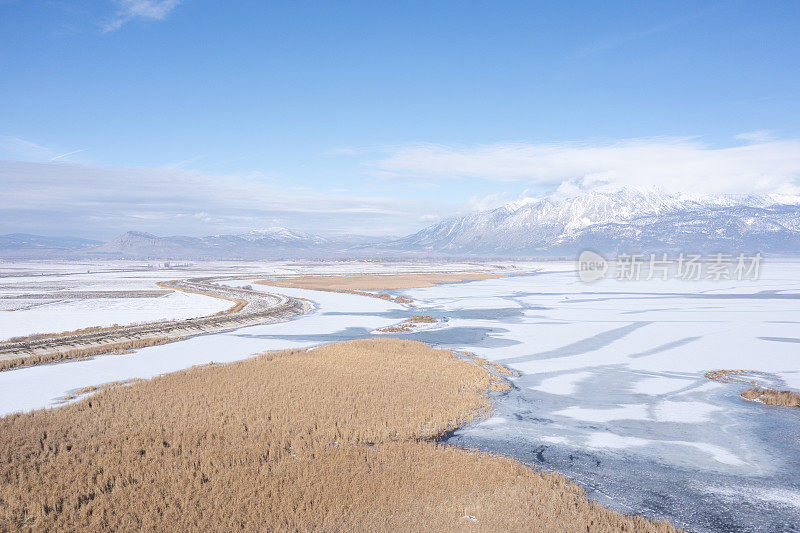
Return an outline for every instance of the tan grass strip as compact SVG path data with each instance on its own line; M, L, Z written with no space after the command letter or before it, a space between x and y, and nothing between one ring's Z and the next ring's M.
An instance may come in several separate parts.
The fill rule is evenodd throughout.
M366 292L370 291L430 287L438 284L499 278L509 276L505 273L453 273L418 273L396 274L347 274L324 276L278 277L263 279L254 283L279 287L297 288L354 294L382 299L401 304L411 304L413 300L404 296L394 296L386 293Z
M768 405L772 405L790 407L800 407L800 394L787 390L779 391L767 388L762 388L758 386L744 390L741 395L745 400L758 401Z
M728 383L735 381L757 384L755 380L748 379L748 376L759 373L757 371L751 370L727 369L722 369L711 371L705 373L705 378L722 383Z
M384 333L410 332L416 330L416 324L426 324L435 323L436 319L433 317L428 315L422 316L416 315L418 316L413 316L406 319L402 322L398 324L377 329L376 331Z
M508 273L486 272L448 272L444 273L373 274L348 274L324 276L273 277L257 281L256 283L281 287L299 288L316 290L339 291L349 291L354 290L363 291L386 290L431 287L437 284L492 279L507 277Z
M174 337L162 336L160 337L147 337L112 343L101 344L88 347L65 350L35 355L23 356L0 360L0 372L25 367L71 360L87 359L99 355L116 355L128 353L136 349L165 344L179 340L183 337Z
M772 405L790 407L800 407L800 394L789 390L779 391L762 386L757 379L753 379L753 376L765 375L763 373L752 370L742 370L722 369L705 373L706 378L723 383L738 382L746 383L753 386L741 392L741 397L747 400L760 402L768 405Z
M31 341L78 335L92 333L97 333L111 331L115 331L120 329L126 327L118 324L114 324L110 326L95 326L59 332L49 333L35 333L30 335L13 337L2 341L0 341L0 344Z
M78 398L87 394L115 387L127 385L137 382L140 382L144 380L136 378L138 379L132 379L120 381L115 381L98 385L87 386L75 390L59 398L57 403L63 403Z

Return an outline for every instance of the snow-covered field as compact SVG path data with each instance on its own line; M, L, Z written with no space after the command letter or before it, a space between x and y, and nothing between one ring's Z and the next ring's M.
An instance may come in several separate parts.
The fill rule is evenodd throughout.
M620 281L609 279L590 284L579 281L571 263L519 264L526 274L505 278L395 291L416 300L413 310L379 299L336 293L256 286L260 290L307 298L317 303L316 311L288 322L251 327L140 350L135 354L0 372L0 414L48 406L58 397L75 388L134 378L145 378L197 364L237 360L258 352L370 336L375 329L398 323L410 315L428 314L447 320L405 337L468 351L519 370L515 389L496 401L496 416L455 433L452 442L503 452L574 477L586 487L590 496L618 509L662 516L698 531L787 530L800 522L800 411L745 402L738 396L744 384L711 382L702 375L707 371L726 368L765 371L771 387L800 389L800 262L765 262L758 281ZM152 289L152 281L182 277L258 273L386 272L419 269L421 265L313 263L219 264L168 272L106 273L103 280L84 274L72 274L80 287L129 286L139 290ZM476 265L430 265L431 270L459 270ZM4 290L17 283L8 276L0 281ZM3 323L0 330L9 335L22 334ZM252 281L243 278L225 283L244 285Z
M264 351L309 346L340 339L368 336L370 331L396 323L408 316L403 306L382 300L352 295L284 288L271 289L256 285L261 290L308 298L315 302L316 310L292 321L240 329L232 332L195 337L180 342L138 350L134 354L99 357L89 360L19 369L0 373L0 415L58 405L59 399L71 391L88 386L137 378L146 378L200 364L239 360ZM0 295L54 291L154 290L156 281L191 277L244 275L311 274L330 272L382 272L432 270L459 270L484 268L474 264L441 264L423 263L387 264L370 262L302 263L287 262L201 263L186 268L151 270L143 263L138 271L128 263L81 264L32 262L0 264ZM79 300L43 306L24 311L0 312L0 337L5 338L43 331L55 331L115 323L126 324L152 319L198 316L229 307L229 302L200 295L174 293L153 299L145 298ZM231 285L250 285L251 279L227 281ZM64 315L65 308L82 318L84 323ZM108 309L116 304L114 315Z
M52 365L35 366L12 371L0 372L0 415L54 405L68 392L82 387L137 378L147 378L197 365L213 362L222 363L240 360L264 351L316 345L343 336L365 336L372 329L396 322L403 312L401 306L383 300L343 294L327 293L315 294L316 310L307 315L286 322L249 327L230 332L198 336L179 342L138 350L135 354L102 356L89 360ZM310 291L296 289L284 289L283 294L309 296Z
M89 326L108 326L116 324L120 325L151 321L183 319L213 314L226 309L233 305L229 301L197 294L175 292L154 298L112 298L56 301L27 309L4 313L0 321L0 340L37 333L49 333L74 330Z
M476 264L454 263L450 264L414 263L341 262L321 263L291 262L204 262L164 267L164 263L130 262L32 262L0 263L0 340L37 333L53 333L94 326L124 325L143 322L183 319L213 314L233 305L227 301L202 295L176 292L148 297L113 297L113 293L102 297L80 297L76 295L92 291L121 292L162 290L154 284L159 281L193 277L257 274L272 275L334 273L339 272L396 272L424 270L470 270L484 267ZM24 295L36 295L27 300Z

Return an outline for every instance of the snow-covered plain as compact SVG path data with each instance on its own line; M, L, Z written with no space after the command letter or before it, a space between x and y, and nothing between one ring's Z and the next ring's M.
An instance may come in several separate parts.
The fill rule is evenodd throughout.
M766 261L758 281L618 281L610 278L590 285L579 281L571 263L519 264L522 276L395 291L415 300L413 310L377 298L256 285L257 289L308 298L318 306L312 313L287 322L247 328L139 350L135 354L0 372L0 413L52 406L57 397L79 387L134 378L145 378L197 364L232 361L260 352L370 336L375 329L398 323L410 315L429 314L445 320L434 328L402 335L441 346L469 351L519 370L512 392L496 399L496 416L460 430L450 440L455 443L498 451L567 474L585 486L590 496L623 511L659 516L698 531L789 530L800 521L800 412L743 401L738 395L745 384L711 382L702 374L721 368L764 371L772 387L800 389L800 262ZM204 266L193 271L139 274L123 281L138 289L151 288L153 280L219 274L276 273L316 273L354 271L353 264L273 263ZM409 265L357 264L366 271L417 270ZM444 265L447 269L472 268L476 265ZM237 279L225 283L245 285L252 279ZM754 497L735 500L736 491Z
M328 263L288 262L205 262L181 264L115 261L105 262L30 262L0 263L0 340L37 333L53 333L93 326L125 325L143 322L184 319L213 314L228 308L233 304L224 300L202 295L177 292L146 297L88 297L84 298L76 295L93 291L119 292L132 291L158 291L162 289L154 284L159 281L207 276L276 275L334 273L343 271L372 273L426 270L470 270L484 267L475 264L455 263L446 265L425 263L332 262ZM26 295L37 295L32 299L19 298Z
M317 345L326 342L368 336L370 331L397 323L409 315L401 305L374 298L289 288L271 288L255 285L259 289L313 300L317 308L313 311L292 321L244 328L231 332L194 337L180 342L138 350L133 354L97 357L93 359L0 372L0 415L59 405L60 399L76 389L110 382L149 377L211 362L228 362L243 359L264 351ZM32 262L0 263L0 299L19 294L59 292L156 290L158 281L196 277L235 276L308 275L343 272L379 273L417 271L458 271L482 269L484 265L464 263L439 264L435 263L317 262L203 262L166 267L162 264L118 262ZM40 332L54 332L91 326L133 323L164 318L184 318L212 313L230 306L230 302L200 295L174 293L156 298L85 299L73 300L10 312L0 310L0 339ZM252 278L225 282L231 285L248 285Z
M0 373L0 414L5 414L58 405L59 399L70 391L87 386L139 378L146 379L157 375L211 362L222 363L240 360L265 351L310 346L333 340L367 335L370 330L396 322L404 314L400 305L378 299L366 298L354 295L314 292L316 309L307 315L286 322L249 327L230 332L198 336L174 343L138 350L134 354L105 356L83 361L31 367ZM296 289L281 289L281 293L295 296L308 297L312 291Z
M82 299L58 301L22 310L4 313L0 319L0 340L37 333L50 333L74 330L88 326L107 326L166 320L177 320L213 314L231 307L231 302L221 299L192 293L175 292L152 298L120 298Z

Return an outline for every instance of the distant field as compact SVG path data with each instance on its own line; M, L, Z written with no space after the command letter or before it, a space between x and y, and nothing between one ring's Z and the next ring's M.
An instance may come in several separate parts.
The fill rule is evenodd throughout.
M503 390L507 385L478 360L464 361L447 350L435 350L421 343L394 339L372 339L266 354L239 363L198 367L142 382L101 391L77 403L54 410L42 410L0 419L0 529L117 530L262 530L395 531L399 530L588 531L674 531L670 525L622 515L587 500L582 489L559 475L535 472L516 460L436 444L433 439L490 411L489 390Z
M306 308L302 302L274 295L205 283L174 281L158 283L159 286L193 294L199 294L232 302L232 306L211 315L176 321L164 321L123 326L116 324L110 327L93 326L77 330L16 337L0 342L0 371L65 360L85 359L96 355L125 353L133 349L163 344L202 333L215 332L282 319L304 312Z
M229 301L204 295L175 291L158 297L150 296L131 297L129 291L118 291L116 297L111 297L111 291L99 298L88 291L86 297L77 297L77 293L67 294L63 299L53 294L39 294L53 299L6 299L8 303L31 304L11 311L0 311L0 340L39 334L47 334L84 329L88 327L108 327L138 323L188 319L215 314L226 310L233 305ZM0 299L8 298L0 293Z
M437 284L500 278L507 277L508 274L495 272L485 273L451 272L447 273L414 273L392 274L350 274L323 276L277 277L260 280L256 283L274 286L318 290L346 291L357 290L368 291L431 287Z

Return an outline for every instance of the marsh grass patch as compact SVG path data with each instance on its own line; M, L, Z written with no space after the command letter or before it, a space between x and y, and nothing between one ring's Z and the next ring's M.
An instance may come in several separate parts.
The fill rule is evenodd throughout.
M493 376L485 368L450 351L434 349L415 341L382 338L358 340L299 350L269 353L236 363L198 367L122 387L108 388L61 408L14 415L0 419L0 530L118 531L235 531L452 531L466 528L490 531L675 531L669 524L617 513L588 500L581 488L560 475L535 471L513 459L436 443L437 437L490 413Z

